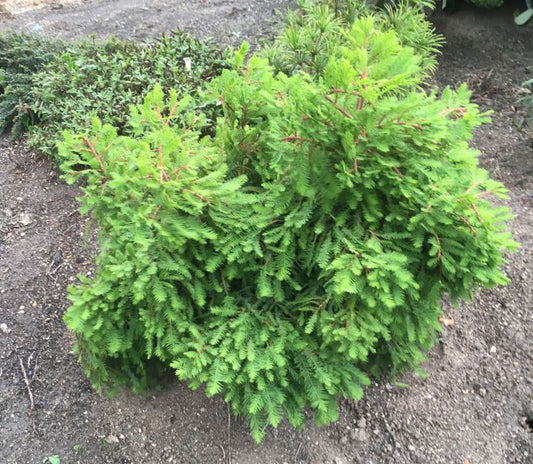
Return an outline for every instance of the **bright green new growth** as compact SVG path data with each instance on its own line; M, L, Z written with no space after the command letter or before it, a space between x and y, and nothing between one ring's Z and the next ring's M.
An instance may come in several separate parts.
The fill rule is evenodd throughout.
M131 137L118 137L115 129L96 120L90 137L66 135L59 149L69 181L86 177L81 210L92 213L101 226L102 248L96 276L69 290L72 304L65 317L68 327L76 332L80 360L96 387L128 385L138 390L146 386L156 368L169 366L194 388L206 383L208 395L222 394L236 412L248 416L254 438L260 441L268 425L277 426L284 416L296 427L303 426L307 406L319 425L336 419L338 397L361 399L370 372L393 371L417 364L438 337L441 295L448 293L454 298L471 298L473 290L508 282L500 270L503 251L516 248L503 223L511 217L506 209L494 207L486 197L505 193L504 187L478 168L477 152L467 147L474 128L488 119L470 101L465 86L455 92L447 88L440 97L418 90L426 73L424 59L377 19L364 16L342 31L343 41L327 45L327 59L318 73L280 74L259 56L245 61L246 47L235 55L235 67L213 80L203 98L206 104L221 103L223 112L213 137L199 137L204 120L187 112L189 100L178 101L174 92L166 103L160 87L149 94L143 106L131 109ZM174 124L178 116L188 124Z
M261 52L277 70L289 74L302 70L314 76L322 75L333 50L341 46L349 46L350 42L346 31L357 18L373 13L377 25L384 30L393 30L400 43L413 48L421 60L419 74L431 75L436 67L436 56L443 41L442 36L436 34L431 24L426 19L423 8L433 6L431 1L417 1L413 7L412 1L404 0L379 8L375 5L357 0L327 0L320 2L309 0L299 0L300 9L289 11L286 17L284 31L269 45Z

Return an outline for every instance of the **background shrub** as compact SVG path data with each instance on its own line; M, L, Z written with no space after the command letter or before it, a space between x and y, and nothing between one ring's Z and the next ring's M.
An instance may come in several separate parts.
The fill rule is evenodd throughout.
M115 126L120 133L125 129L130 105L141 103L147 91L159 83L165 91L173 88L182 95L195 94L198 88L228 67L225 53L211 45L192 38L180 31L144 45L113 39L101 44L86 42L78 44L58 57L33 78L32 97L33 103L30 108L38 117L40 123L33 127L30 133L30 145L54 157L56 140L64 129L79 131L89 128L91 117L96 116Z
M434 6L432 1L423 1L415 2L404 0L382 4L374 2L362 2L358 0L323 0L318 2L310 0L299 1L299 8L289 12L286 17L284 30L270 45L265 47L262 53L277 70L289 75L301 70L319 77L323 72L331 56L332 50L342 44L349 45L344 31L359 17L373 14L376 18L375 26L383 30L394 30L400 43L413 48L420 59L418 72L423 76L428 76L436 69L436 56L443 41L443 37L436 34L432 25L426 19L425 8Z
M10 128L15 137L25 131L27 127L35 122L35 118L30 109L33 99L31 92L34 86L34 75L40 71L47 64L53 61L66 46L61 41L32 36L27 34L9 32L0 36L0 135Z
M346 27L333 21L329 9L309 9L305 24L323 21L344 28L342 41L328 43L326 63L286 76L257 55L246 61L246 46L235 55L234 67L213 80L200 100L209 106L219 102L223 112L213 136L200 137L206 119L193 113L185 118L188 124L173 124L191 103L171 93L168 102L158 86L141 106L132 109L128 136L118 137L115 128L95 120L91 136L66 134L59 151L69 181L87 177L81 209L93 212L102 230L102 250L96 275L70 290L71 306L64 319L75 333L83 367L96 387L128 385L140 390L149 382L153 365L170 367L194 388L206 383L207 395L222 394L236 412L248 416L254 438L260 441L268 425L277 426L285 415L294 426L302 426L309 407L318 425L336 419L338 397L361 398L369 373L394 372L419 362L438 337L441 294L448 293L454 299L471 297L473 290L507 282L500 269L503 251L516 248L504 223L510 217L506 209L494 207L486 197L505 194L504 187L478 168L477 152L467 147L474 128L488 119L471 102L465 86L438 94L419 91L425 75L424 57L374 17L363 17Z
M493 8L499 7L503 5L504 0L468 0L468 2L479 7L488 8L488 9Z
M56 156L56 142L64 128L77 131L89 130L92 116L96 116L114 125L120 133L125 129L130 105L141 103L146 93L158 82L167 93L171 87L184 95L195 95L198 89L228 66L227 53L209 44L192 38L184 33L178 32L164 36L153 42L140 45L130 42L114 39L101 43L90 41L67 44L56 40L16 33L0 36L0 133L11 127L13 135L20 135L29 129L31 146L52 157ZM211 124L216 116L216 107L204 107L198 110L207 115L211 114Z

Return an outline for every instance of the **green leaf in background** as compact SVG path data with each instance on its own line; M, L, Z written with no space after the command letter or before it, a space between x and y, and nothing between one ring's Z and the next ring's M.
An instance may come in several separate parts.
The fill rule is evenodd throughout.
M515 17L515 23L520 26L525 25L533 16L533 8L529 8L523 12Z

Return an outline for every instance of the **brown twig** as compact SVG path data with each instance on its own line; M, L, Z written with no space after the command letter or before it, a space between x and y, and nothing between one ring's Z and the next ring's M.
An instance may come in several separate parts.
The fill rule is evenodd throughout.
M168 175L166 173L163 166L163 160L162 145L160 142L158 148L159 162L157 166L158 167L160 172L160 176L159 179L160 183L163 183L163 179L164 180L168 182L170 180Z
M93 143L87 138L88 137L84 138L84 141L89 148L91 153L92 153L95 158L99 163L101 172L102 171L103 173L105 169L105 167L101 158L96 151Z
M334 105L336 109L349 119L353 119L353 116L347 111L336 103L335 100L328 95L325 96L326 100L327 100Z
M167 118L167 126L168 124L168 119L172 118L178 106L178 103L175 103L170 111L170 112Z
M221 444L217 444L218 448L219 446L223 454L223 457L222 462L225 463L226 461L226 454L224 448Z
M167 125L168 125L168 121L165 121L163 117L162 116L159 106L160 105L156 105L155 110L156 114L158 117L159 121Z
M343 94L347 94L355 96L361 96L361 94L359 92L355 91L350 91L343 89L330 89L329 92L329 94L339 94L337 93Z
M297 460L297 457L299 453L302 446L302 442L300 442L298 447L294 456L294 461L296 464Z
M19 358L19 360L24 379L27 389L30 401L30 415L34 410L34 401L33 394L31 390L30 385L23 362L21 358Z
M291 136L284 137L280 140L283 141L291 142L294 141L299 142L299 146L300 145L304 142L314 142L312 141L314 140L305 138L295 135L293 135Z
M391 168L397 173L400 178L403 178L403 174L401 172L398 167L394 166Z
M463 222L468 226L470 230L473 234L473 235L477 237L478 236L477 232L473 227L469 221L465 217L459 216L459 217L461 220Z
M207 198L206 198L200 194L189 189L183 188L182 187L182 191L189 193L193 195L199 199L209 204L211 204L210 203Z

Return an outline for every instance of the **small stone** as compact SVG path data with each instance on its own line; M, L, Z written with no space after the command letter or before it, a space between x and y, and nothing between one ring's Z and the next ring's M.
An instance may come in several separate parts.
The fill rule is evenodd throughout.
M360 429L364 429L366 426L366 422L365 418L360 418L356 423L358 428Z
M496 353L497 349L495 346L491 346L490 349L490 353Z
M487 392L485 388L481 388L480 387L479 394L481 397L485 397Z
M111 434L107 436L105 440L108 444L112 444L119 443L119 439L115 435Z
M351 431L350 436L351 439L359 443L363 443L368 440L368 436L365 430L359 429L360 430L355 430Z
M408 445L408 450L412 452L416 451L416 449L414 445Z
M5 323L1 323L3 324L0 324L0 330L5 334L9 334L11 331Z
M33 222L30 214L26 213L22 213L20 217L20 221L19 222L24 226L26 226L32 223Z

